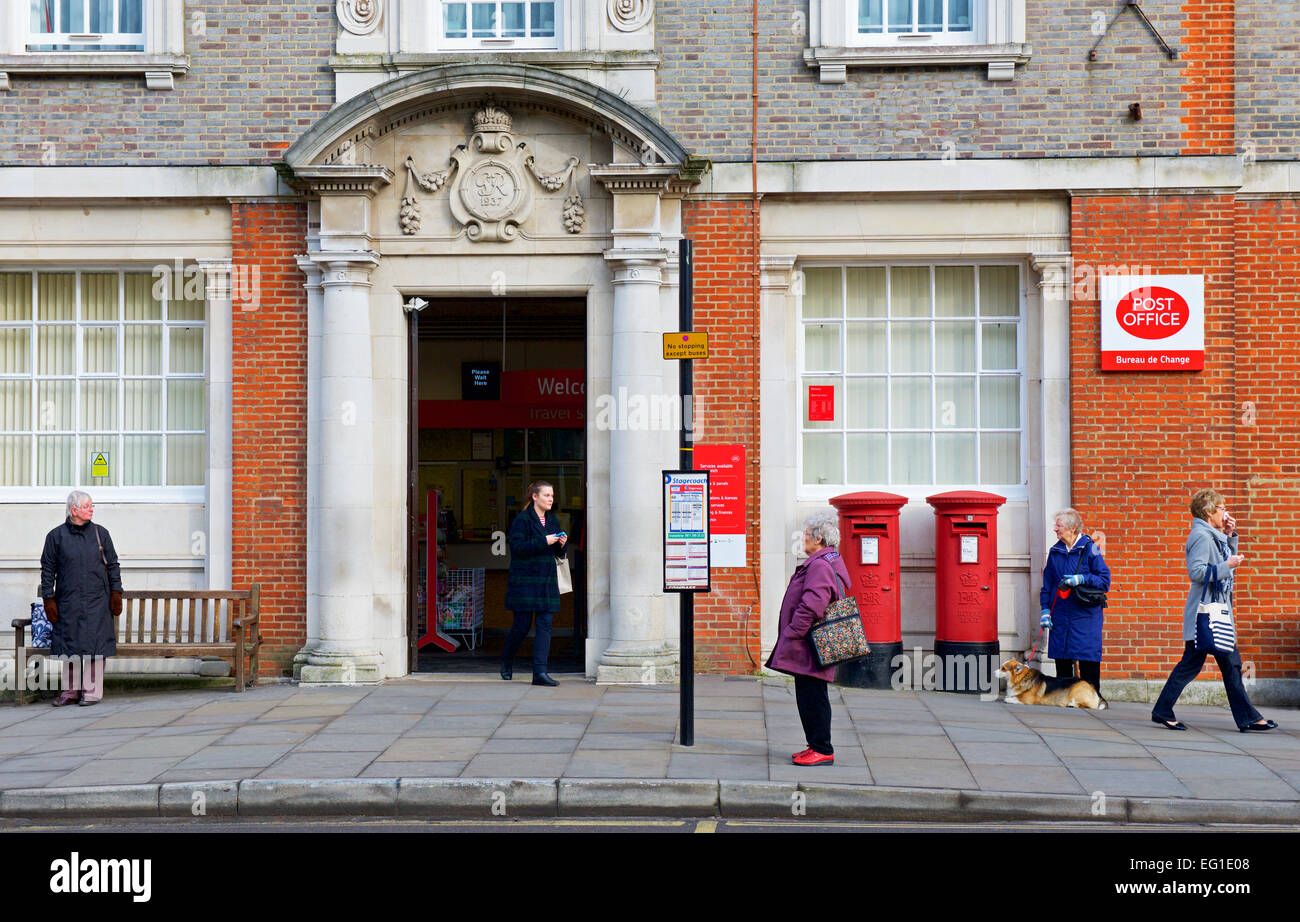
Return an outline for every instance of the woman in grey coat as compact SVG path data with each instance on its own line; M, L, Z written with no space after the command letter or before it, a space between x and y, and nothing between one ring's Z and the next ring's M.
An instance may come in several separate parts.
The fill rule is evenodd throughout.
M1224 496L1211 489L1202 489L1193 496L1190 507L1194 520L1185 545L1186 569L1191 583L1184 609L1183 636L1185 643L1183 656L1170 675L1153 709L1152 721L1171 730L1187 730L1186 726L1175 718L1173 708L1186 685L1199 675L1208 654L1197 650L1195 643L1197 611L1207 578L1207 568L1212 567L1224 597L1231 605L1234 571L1246 558L1237 552L1239 539L1235 527L1235 519L1228 513ZM1235 648L1229 655L1215 655L1224 683L1234 720L1242 732L1273 730L1278 726L1275 722L1263 718L1250 703L1243 684L1240 653Z

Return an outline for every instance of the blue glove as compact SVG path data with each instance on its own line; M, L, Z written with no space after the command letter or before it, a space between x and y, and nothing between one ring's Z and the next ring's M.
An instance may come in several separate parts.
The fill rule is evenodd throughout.
M1042 609L1040 615L1040 629L1050 629L1052 625L1051 614L1050 609Z
M1068 588L1083 584L1084 577L1079 574L1073 574L1062 578L1058 584L1059 588Z

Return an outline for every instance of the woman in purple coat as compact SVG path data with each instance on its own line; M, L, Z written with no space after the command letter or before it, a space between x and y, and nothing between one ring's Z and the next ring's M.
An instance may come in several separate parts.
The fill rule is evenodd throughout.
M777 640L766 667L794 676L796 703L809 747L791 757L794 765L833 765L833 748L831 744L831 711L827 685L835 679L836 667L821 668L816 663L808 635L815 622L822 617L828 604L844 595L848 586L848 572L836 549L840 537L835 513L823 512L810 517L805 524L803 538L807 559L796 568L782 603Z

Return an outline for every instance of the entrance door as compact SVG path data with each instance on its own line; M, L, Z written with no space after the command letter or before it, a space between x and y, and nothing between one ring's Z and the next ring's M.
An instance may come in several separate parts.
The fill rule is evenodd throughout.
M412 671L496 672L513 615L504 606L509 564L507 535L514 518L528 504L527 485L543 479L555 487L555 509L569 534L569 557L576 590L561 597L562 609L555 615L548 664L552 672L583 672L587 621L585 583L586 463L585 392L585 302L580 299L428 299L430 304L411 320L412 412L408 487L413 511L409 521L410 601L409 633ZM515 655L520 666L532 661L531 637Z

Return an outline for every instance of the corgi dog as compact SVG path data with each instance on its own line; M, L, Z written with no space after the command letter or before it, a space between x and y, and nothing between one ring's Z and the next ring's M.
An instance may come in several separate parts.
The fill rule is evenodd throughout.
M1107 709L1108 703L1086 680L1074 677L1064 678L1047 678L1038 670L1025 665L1014 659L1002 663L996 675L1008 678L1006 702L1030 705L1047 705L1093 709Z

